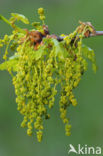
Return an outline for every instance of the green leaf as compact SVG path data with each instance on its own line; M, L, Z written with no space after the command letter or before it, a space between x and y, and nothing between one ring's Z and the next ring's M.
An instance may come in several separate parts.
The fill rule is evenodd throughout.
M58 39L51 39L53 44L53 51L56 58L58 55L58 58L62 59L66 58L68 54L67 50L63 47L62 42L61 43L56 40Z
M11 13L11 17L12 16L14 17L10 19L13 20L13 19L16 20L21 21L26 24L29 24L29 21L24 15L16 13Z
M94 51L90 48L84 45L82 45L82 52L84 56L85 57L91 61L92 63L92 68L95 73L97 69L95 56Z
M42 56L46 54L45 46L44 45L42 46L36 51L34 51L33 56L35 59L36 60L40 59Z
M15 55L11 57L10 57L8 61L6 61L1 64L0 65L0 70L8 70L8 68L13 69L11 70L15 72L16 71L17 71L18 57L20 56L15 56Z
M84 45L82 45L82 51L85 57L88 57L89 54L92 55L90 54L94 55L94 51L90 48Z
M17 18L15 19L14 17L11 18L11 20L6 19L4 16L0 15L0 20L4 21L6 23L15 29L18 30L18 32L21 32L21 33L25 34L26 32L22 29L15 25L12 25L11 20L15 21ZM25 20L25 22L24 22L25 24L29 24L27 20L29 19ZM22 17L22 23L24 21ZM24 18L24 19L26 19ZM24 16L25 17L25 16Z
M19 55L14 55L10 57L9 60L12 60L20 58L19 57Z

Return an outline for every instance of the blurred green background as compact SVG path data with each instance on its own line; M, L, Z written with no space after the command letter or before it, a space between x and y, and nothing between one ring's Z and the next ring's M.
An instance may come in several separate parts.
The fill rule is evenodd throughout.
M84 145L86 144L89 146L99 146L103 147L103 36L95 37L83 40L85 41L83 42L95 50L96 57L98 68L98 70L96 74L93 73L89 64L89 69L83 77L80 84L76 90L75 93L78 100L78 106L74 108L75 107L70 107L68 111L68 115L70 116L72 126L71 135L70 137L65 136L64 131L64 126L62 122L59 118L58 105L58 96L55 103L55 107L51 111L51 119L45 122L45 125L43 141L39 144L36 140L36 137L27 137L25 129L20 128L22 117L17 110L17 106L15 100L14 88L11 81L11 77L9 75L6 71L0 71L0 156L43 156L41 155L50 156L67 156L68 152L69 144L73 144L76 148L78 144ZM103 30L103 0L66 0L18 0L0 0L0 13L8 18L9 18L11 12L15 12L23 14L28 17L32 21L37 20L37 9L40 7L44 7L46 12L46 22L48 25L51 33L59 34L63 33L67 34L73 31L78 25L78 20L85 21L90 21L94 26L96 30ZM2 37L4 33L10 34L11 28L4 23L0 21L0 37Z

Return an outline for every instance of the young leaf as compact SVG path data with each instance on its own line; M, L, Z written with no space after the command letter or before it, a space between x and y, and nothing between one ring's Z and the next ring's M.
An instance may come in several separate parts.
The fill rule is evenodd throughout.
M0 70L8 70L8 68L13 69L11 70L15 72L16 71L17 71L18 57L19 56L14 56L10 57L8 61L6 61L1 64L0 65Z
M57 57L57 55L60 59L64 59L68 54L67 50L63 47L62 43L58 42L56 39L52 39L53 47L53 51L55 56Z
M12 20L16 20L21 21L26 24L29 24L29 21L24 15L16 13L11 13L11 16L14 17L10 19Z
M89 59L92 63L92 68L95 73L97 69L95 56L94 51L90 48L84 45L82 45L82 52L84 56L85 57Z

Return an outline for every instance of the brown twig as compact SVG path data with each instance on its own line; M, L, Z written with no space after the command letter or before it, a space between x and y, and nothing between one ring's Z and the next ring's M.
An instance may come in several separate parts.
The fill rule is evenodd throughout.
M26 38L28 35L29 39L34 46L34 49L37 50L39 45L42 45L43 43L43 41L42 41L44 37L50 38L54 38L58 40L60 42L61 40L62 42L65 37L64 35L64 37L55 35L56 34L50 34L48 28L48 26L44 25L43 24L44 33L42 33L38 31L34 31L30 32L28 30L24 30L26 31ZM92 26L90 22L85 22L87 23L83 22L80 22L81 25L77 28L77 32L80 34L84 31L85 27L90 27L84 32L84 36L83 38L95 37L96 36L101 36L103 35L103 31L95 31L94 27ZM75 37L77 42L78 40L79 42L80 37L79 39L79 34L76 38L75 36L71 41L71 44L73 44L75 40ZM91 30L88 29L91 28Z
M99 36L103 36L103 31L96 31L94 35L94 33L90 33L88 37L84 36L84 38L94 37ZM57 40L60 41L61 41L66 37L57 36Z
M101 36L103 36L103 31L96 31L96 33L94 34L90 34L89 38L90 37Z

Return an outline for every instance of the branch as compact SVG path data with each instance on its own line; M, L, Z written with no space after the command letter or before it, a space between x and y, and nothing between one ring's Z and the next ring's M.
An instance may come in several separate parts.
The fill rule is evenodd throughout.
M48 28L48 26L47 25L43 25L43 28L44 32L42 33L37 30L35 32L34 30L30 32L27 30L23 30L26 31L26 38L28 35L29 40L31 40L31 43L34 44L34 49L37 50L39 45L41 44L41 45L43 44L42 40L44 40L42 39L46 37L48 38L52 38L57 39L60 43L60 41L64 41L62 40L67 36L69 35L62 36L58 36L55 34L50 34ZM75 46L76 44L80 39L80 35L82 34L83 38L95 37L96 36L101 36L103 35L103 31L95 31L95 30L91 23L89 22L81 22L80 20L79 24L80 22L80 26L78 26L76 30L77 34L77 36L75 36L75 37L71 39L71 45L75 42ZM23 41L25 39L24 37ZM76 42L74 41L76 40Z
M89 38L90 37L101 36L103 36L103 31L96 31L96 33L94 34L90 34Z
M103 31L96 31L94 35L94 33L90 33L88 37L85 36L84 38L94 37L99 36L103 36ZM57 36L57 40L60 41L61 41L66 37Z

